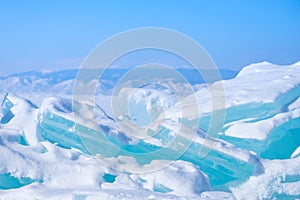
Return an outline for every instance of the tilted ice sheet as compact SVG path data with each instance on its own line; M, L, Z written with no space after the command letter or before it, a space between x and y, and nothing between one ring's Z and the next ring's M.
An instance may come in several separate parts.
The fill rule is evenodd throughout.
M229 80L225 80L221 81L224 88L226 101L225 108L232 107L232 106L244 104L252 102L271 103L273 102L283 94L287 92L295 87L300 84L300 62L287 66L278 66L267 62L263 62L247 66L234 78ZM212 84L208 84L207 87L200 88L196 93L197 100L199 104L199 110L200 114L212 112L212 106L211 102L212 94L216 94L212 97L218 98L218 95L222 95L224 94L217 91L212 90L214 84L220 84L220 82ZM185 101L183 106L195 106L193 105L189 105L189 99L193 99L193 97L187 97L186 101Z
M80 112L71 112L71 110L59 108L65 104L69 105L68 100L52 99L45 100L41 109L38 121L39 132L41 133L42 137L52 142L56 142L60 145L67 148L75 147L86 153L97 154L101 154L105 157L117 156L119 155L136 157L140 163L147 163L157 159L175 159L173 154L177 154L182 155L182 159L193 163L210 176L214 177L215 181L213 185L217 187L233 180L241 180L245 179L252 174L261 171L261 165L258 158L252 153L238 149L228 143L209 138L205 138L206 136L199 129L197 134L193 135L194 130L188 127L184 127L176 121L166 121L159 134L146 139L135 139L134 136L122 132L115 123L102 112L100 119L95 116L92 118L86 116L80 115L77 126L84 135L78 136L74 128L73 115L79 115ZM165 150L159 155L146 156L140 153L148 153L162 148ZM181 153L178 149L180 141L184 144L190 143L185 151ZM208 149L209 157L200 158L200 151L204 149ZM109 147L111 142L119 148L116 155ZM174 137L164 137L164 134L169 135L173 135L177 138L176 145L170 145ZM79 107L78 111L90 106L84 104ZM84 109L86 115L89 113L90 109ZM90 140L87 136L95 135ZM182 129L182 133L178 132L179 128ZM101 129L97 128L97 124L101 126ZM82 137L87 137L83 142ZM154 144L154 140L160 141ZM100 141L100 136L104 139ZM217 170L220 168L225 170ZM168 144L163 145L164 142Z

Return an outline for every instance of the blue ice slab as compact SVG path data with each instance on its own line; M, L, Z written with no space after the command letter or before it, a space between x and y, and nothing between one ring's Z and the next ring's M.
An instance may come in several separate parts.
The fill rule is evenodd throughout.
M289 159L292 154L300 145L300 118L295 118L273 129L265 140L250 139L244 138L239 138L228 136L221 136L222 139L231 143L238 147L256 152L261 158L270 159Z
M241 138L234 137L223 135L220 138L235 145L235 146L246 150L253 151L258 154L261 158L270 159L288 159L292 154L300 145L300 118L294 118L283 124L275 128L269 133L268 137L264 140ZM300 85L295 87L279 97L272 103L249 103L228 108L226 111L226 118L225 123L227 123L241 119L247 119L251 118L253 119L246 122L251 123L256 122L273 117L277 114L288 111L288 107L296 100L300 97ZM208 123L210 119L209 114L200 120L200 126L206 130L208 127ZM228 127L224 127L223 132L225 132Z
M105 157L115 157L121 155L128 156L132 156L141 164L145 164L149 163L153 160L174 160L179 159L192 162L208 175L211 181L211 186L218 189L226 190L227 186L240 183L256 172L257 164L255 163L249 163L231 155L227 155L213 148L206 157L200 159L199 154L201 148L207 148L200 144L190 141L182 136L178 136L177 141L181 141L177 144L177 143L165 148L144 142L143 140L140 140L134 144L124 144L115 137L103 131L104 129L94 130L81 124L76 124L76 132L74 128L74 122L61 116L57 113L53 113L47 110L46 112L41 113L42 117L39 117L38 130L43 138L57 144L62 147L67 148L76 148L81 150L82 152L95 155L96 154L100 154ZM173 137L169 137L171 130L165 127L161 127L159 132L155 137L165 142L172 142ZM180 145L183 143L191 143L188 149L178 158L178 153L176 149L176 145Z
M115 180L117 176L112 174L107 174L106 172L103 176L103 179L107 182L111 183L115 182Z
M237 184L245 180L250 176L257 172L257 168L261 168L259 161L255 162L248 162L234 155L228 155L215 149L211 149L206 157L200 159L199 152L207 147L200 144L178 134L175 140L171 130L166 127L160 127L156 130L160 130L153 137L161 142L165 146L163 147L148 143L140 139L133 143L127 142L121 137L122 133L116 133L116 129L112 127L114 123L109 125L101 124L101 120L107 120L108 116L103 115L99 122L99 129L96 130L84 124L75 124L71 108L61 111L57 109L54 113L51 109L51 104L49 109L44 108L39 114L37 121L37 132L43 138L64 148L76 148L87 154L95 155L100 154L104 157L116 157L121 155L134 157L139 164L147 164L154 160L174 160L181 159L192 163L197 166L209 176L212 187L226 190L230 185ZM183 153L179 153L178 149L182 149L182 144L189 144ZM8 102L7 107L13 108ZM60 107L55 104L56 108ZM114 130L115 133L110 132ZM109 120L114 120L110 118Z
M10 109L15 105L7 98L8 96L8 94L6 94L2 102L1 106L2 110L2 114L5 115L9 112L10 112Z
M300 145L300 118L296 118L291 120L272 130L267 139L264 141L262 146L264 147L260 153L260 157L268 159L289 159L293 153Z
M9 109L3 117L2 117L0 122L1 124L5 124L9 123L9 121L15 116Z
M10 109L15 105L13 103L8 97L9 94L6 94L2 102L1 106L3 117L2 117L0 122L2 123L0 124L7 124L14 116L14 115Z
M284 94L278 97L275 101L271 103L255 102L251 102L244 104L233 106L226 109L226 115L224 123L226 124L232 122L239 120L246 119L253 119L248 122L254 122L274 117L277 114L288 111L288 106L300 97L300 86L296 86ZM199 126L207 132L209 125L211 118L211 113L207 113L199 119ZM226 126L223 130L226 130Z
M25 177L17 178L13 176L9 173L4 173L6 174L0 174L0 190L5 190L10 189L24 187L22 186L28 185L34 182L41 182L41 181L30 179L32 178Z

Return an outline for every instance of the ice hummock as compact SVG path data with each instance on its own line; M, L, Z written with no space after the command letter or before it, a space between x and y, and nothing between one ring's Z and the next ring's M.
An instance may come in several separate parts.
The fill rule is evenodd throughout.
M132 156L141 164L147 164L154 160L158 160L165 159L170 160L177 158L172 156L177 153L173 146L165 148L146 140L137 140L121 132L119 128L115 126L114 120L107 115L101 108L97 106L93 116L88 116L94 108L92 105L76 103L75 110L72 109L72 101L67 99L49 98L44 100L41 106L37 111L36 118L32 121L36 121L36 131L41 141L45 140L56 144L62 147L71 149L74 148L80 150L81 152L94 155L99 154L105 157ZM220 141L213 141L213 139L206 139L197 134L187 151L182 155L180 159L193 163L208 175L213 181L210 186L226 189L231 182L240 182L247 179L251 175L261 170L261 166L258 159L254 154L235 148L231 145ZM216 144L207 157L202 158L198 155L201 148L209 148L204 145L210 140ZM168 135L175 131L179 125L174 122L161 129L162 133L159 135ZM19 104L15 95L8 94L5 99L5 102L14 102L12 108ZM143 153L159 150L164 149L160 154L155 154L149 157L143 155ZM117 152L113 149L108 148L110 142L119 148ZM189 138L184 136L178 136L180 141L188 142ZM21 102L27 102L26 107L32 105L19 97ZM78 115L77 120L75 125L74 115ZM79 136L76 129L82 133ZM89 149L86 148L88 143ZM83 144L82 140L86 141ZM163 140L166 138L159 138ZM10 100L11 96L13 100Z
M143 198L186 199L248 199L295 199L300 197L299 145L300 72L299 63L289 66L277 66L264 62L265 63L251 65L242 70L237 77L231 80L223 81L226 92L226 116L224 128L220 134L220 139L212 138L205 138L211 111L209 93L206 87L200 87L196 93L201 110L199 114L201 118L197 135L185 153L165 168L147 173L124 173L108 166L121 166L125 169L145 170L175 157L169 156L177 150L171 147L163 155L145 158L137 152L147 152L168 147L173 133L178 127L178 122L172 120L160 127L161 132L150 139L142 140L132 136L117 126L115 120L111 117L99 106L94 107L88 104L72 102L70 98L45 98L41 105L37 106L30 101L13 94L6 95L3 101L0 137L0 155L6 155L0 158L1 199L22 199L27 198L48 199L119 198L139 199ZM215 142L214 148L207 157L198 159L199 149L204 148L207 142ZM146 98L135 98L136 102L142 102L151 107L150 101L161 95L151 88L154 93ZM107 151L104 147L109 143L127 151ZM176 104L168 100L168 114L176 113ZM181 140L188 141L189 137L180 134ZM94 134L98 140L92 140L88 137ZM84 144L82 142L82 136L86 136ZM180 182L188 183L181 187ZM79 136L75 130L81 130ZM106 177L115 177L111 181ZM186 106L189 106L187 97Z
M71 105L71 101L56 99L48 99L43 102L38 117L38 131L43 138L54 143L55 142L66 148L76 148L86 153L93 154L99 154L105 157L132 156L141 164L147 164L153 160L170 159L175 159L172 155L177 153L175 147L161 147L159 143L155 144L146 140L139 140L132 138L121 131L115 124L112 118L108 117L97 105L96 109L96 116L92 117L96 120L92 121L86 116L81 115L78 111L83 109L86 115L91 108L90 105L81 105L77 102L78 110L74 111L69 109L58 109L61 107L68 107L61 104ZM213 181L212 186L217 187L236 180L240 181L244 180L253 174L262 170L258 159L254 154L238 149L231 145L221 141L216 141L196 135L190 146L180 159L192 162L208 175ZM168 124L160 129L162 131L156 137L156 139L169 140L162 135L170 135L176 130L179 125L174 122ZM210 148L205 146L210 141L216 142L215 147L211 151L207 157L203 158L199 157L199 151L203 148ZM77 122L76 128L81 132L79 136L75 130L75 125L72 119L74 114L81 116ZM142 152L147 153L152 151L156 151L163 148L164 150L159 154L153 155L149 157L143 155ZM109 142L120 148L115 154L115 149L107 148L110 146ZM184 141L188 142L189 138L182 136L176 136L182 138L178 141ZM85 148L87 143L89 149ZM90 137L92 139L84 139ZM82 142L84 140L84 145Z

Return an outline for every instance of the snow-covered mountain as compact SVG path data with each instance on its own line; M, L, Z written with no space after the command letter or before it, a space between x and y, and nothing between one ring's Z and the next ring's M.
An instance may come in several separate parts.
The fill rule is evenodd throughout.
M52 70L44 71L33 71L18 73L16 73L0 76L0 93L4 94L8 92L13 93L23 94L34 93L57 94L63 95L68 94L72 94L73 90L74 82L77 75L78 69L69 69L71 70L51 71ZM114 68L105 70L101 78L101 86L102 92L107 92L114 87L114 85L119 79L123 75L129 71L128 69L123 69ZM176 70L189 80L190 83L195 84L203 83L203 79L195 70L187 68L177 69ZM238 73L235 71L221 69L220 72L224 80L225 79L229 79L234 77Z
M117 115L110 107L113 96L100 94L96 105L72 100L72 92L77 70L51 72L35 72L15 74L0 78L0 90L3 94L2 113L0 128L0 199L162 199L300 199L300 62L287 66L280 66L265 62L250 65L241 70L235 78L205 85L200 82L193 82L194 93L193 97L187 96L179 104L175 94L163 87L155 84L150 84L140 88L123 88L122 93L131 95L127 110L121 102ZM226 115L222 129L218 134L212 135L207 134L214 109L212 105L212 96L209 89L221 83L225 92L225 108ZM195 108L194 96L198 107L197 127L191 126L192 121L177 117L182 110L188 111ZM110 90L115 80L108 78L113 75L108 73L103 90ZM203 157L199 153L206 149L208 154ZM150 126L151 119L160 123ZM129 121L136 124L130 126ZM133 134L138 129L138 135Z

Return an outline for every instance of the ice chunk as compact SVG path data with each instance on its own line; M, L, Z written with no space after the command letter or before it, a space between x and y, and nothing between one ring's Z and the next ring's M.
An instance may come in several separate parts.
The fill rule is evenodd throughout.
M221 138L241 148L247 149L255 152L263 158L274 159L278 158L283 159L289 158L293 152L300 144L299 124L300 116L300 109L290 105L296 105L297 99L300 94L299 86L283 94L272 103L262 104L259 106L255 106L247 104L252 110L252 114L244 109L243 105L233 107L228 109L226 124L223 130L225 134ZM235 115L245 117L241 120L236 120ZM289 144L287 145L281 145L283 144Z
M236 198L241 199L296 199L300 197L300 163L299 161L300 157L288 160L282 160L264 161L265 173L258 176L254 176L249 178L247 182L239 186L231 188Z
M30 101L18 96L17 95L8 93L5 97L2 103L2 111L4 115L1 119L1 121L2 127L8 129L13 129L22 132L27 143L30 144L37 144L40 139L41 139L36 131L36 122L37 106L33 103Z
M0 190L4 190L8 189L19 188L21 187L32 183L36 181L26 177L16 178L12 176L8 173L4 173L6 174L0 174Z
M48 98L44 100L38 114L38 131L42 136L44 138L52 142L68 148L77 148L84 152L88 152L83 143L82 145L82 137L90 138L88 141L93 150L103 150L106 145L107 137L108 137L110 141L120 146L130 143L131 140L119 131L113 124L113 120L99 107L94 107L90 105L76 103L75 110L73 110L72 101L67 99ZM106 153L111 154L108 149ZM77 115L76 120L73 115ZM105 132L101 132L98 130L104 130ZM82 134L78 134L79 131Z
M190 163L182 161L175 161L170 165L163 169L152 173L146 173L137 177L142 180L143 187L154 191L165 193L169 193L181 196L198 196L201 192L205 191L210 190L210 187L208 177L200 171L197 167ZM160 162L159 160L154 162Z
M196 166L191 163L182 161L174 161L169 165L165 167L160 170L146 173L126 175L124 174L117 176L116 181L111 184L107 183L102 183L102 188L108 189L115 188L122 188L126 187L137 188L141 188L148 189L155 192L172 194L180 196L198 196L204 191L210 190L210 186L208 178L204 173L199 170ZM162 160L153 160L150 164L146 166L142 166L135 163L137 168L150 167L156 165L156 162L165 162ZM124 185L130 182L134 183L131 185ZM108 162L112 162L111 158Z
M11 101L10 99L9 101L9 94L6 94L2 102L1 109L2 107L2 114L5 115L10 111L11 107L15 106L14 105Z
M253 154L237 149L223 142L207 138L203 138L203 134L194 138L189 138L188 134L179 134L176 132L182 124L175 122L166 123L164 127L159 127L159 132L150 139L135 139L123 133L116 127L116 123L99 108L97 109L99 113L91 121L91 106L77 103L75 112L71 108L71 101L52 98L44 101L40 110L38 120L38 131L43 138L66 148L75 148L79 149L83 152L95 155L99 154L105 157L116 157L120 155L128 156L132 156L141 164L147 164L154 160L158 160L165 159L169 160L180 159L194 163L197 166L209 176L213 180L212 187L218 187L222 185L223 189L227 187L227 183L234 181L242 182L255 172L261 171L261 167L258 159ZM206 158L200 158L199 151L206 149L210 152ZM180 153L183 149L182 144L190 144L185 152ZM77 124L75 124L74 114L79 115ZM186 132L193 132L193 130L187 129ZM212 149L209 144L215 144ZM160 142L153 142L154 138ZM176 142L173 141L176 136ZM157 151L161 153L152 153ZM175 155L180 155L180 158Z

